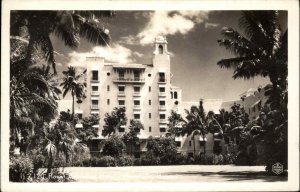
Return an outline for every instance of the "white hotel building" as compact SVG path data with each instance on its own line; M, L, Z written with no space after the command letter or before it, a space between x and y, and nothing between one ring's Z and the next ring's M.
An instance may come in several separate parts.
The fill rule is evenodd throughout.
M99 125L94 127L98 129L99 137L93 141L96 148L90 149L94 151L101 151L100 141L104 139L102 133L104 122L105 114L110 112L116 107L125 107L128 120L127 125L118 130L118 135L130 130L128 128L130 119L140 120L144 126L144 130L140 130L139 138L143 141L138 151L142 152L146 151L147 138L150 136L155 137L164 136L167 132L168 118L173 110L185 117L184 109L188 109L193 105L199 105L199 101L193 102L186 102L182 101L182 93L181 88L171 85L170 55L167 48L167 40L163 37L156 37L154 43L154 49L152 63L146 64L108 63L101 57L87 57L85 63L87 71L86 75L87 91L87 96L81 104L76 103L75 108L75 113L81 117L85 117L91 114L99 114L100 118ZM175 138L179 150L177 151L193 155L195 148L197 155L203 150L203 139L195 135L195 147L191 136L185 137ZM223 101L220 99L208 99L204 101L204 107L207 112L213 110L216 114L222 107ZM206 153L213 153L213 146L215 142L224 142L213 138L213 134L207 134ZM59 105L59 111L71 109L71 100L60 100ZM75 128L82 128L82 124L77 124Z

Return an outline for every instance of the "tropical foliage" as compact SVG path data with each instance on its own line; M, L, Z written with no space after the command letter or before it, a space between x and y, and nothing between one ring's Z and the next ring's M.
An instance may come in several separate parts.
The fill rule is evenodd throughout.
M287 30L282 31L279 21L279 11L244 11L240 20L240 26L244 31L243 35L237 31L231 28L223 28L222 32L224 39L218 40L219 45L224 47L232 52L236 57L227 59L223 59L218 62L218 65L223 68L230 68L234 69L233 79L240 78L248 79L257 76L269 77L271 85L266 86L266 90L265 95L269 97L267 103L270 108L265 121L261 128L254 131L262 140L265 145L265 149L267 170L271 171L271 167L274 162L282 163L286 169L287 167L287 110L287 97L288 93L287 88L287 44L288 34Z
M111 136L111 134L113 134L120 129L122 125L126 125L127 121L126 112L125 114L126 110L125 107L121 107L123 108L114 108L114 110L110 113L106 113L105 116L104 120L105 124L103 127L102 135L105 137L107 136Z
M130 120L129 132L124 133L122 137L122 141L126 144L127 148L129 148L129 153L132 154L133 152L134 147L138 147L140 143L140 141L138 135L141 129L143 130L144 128L143 124L140 121L136 120Z

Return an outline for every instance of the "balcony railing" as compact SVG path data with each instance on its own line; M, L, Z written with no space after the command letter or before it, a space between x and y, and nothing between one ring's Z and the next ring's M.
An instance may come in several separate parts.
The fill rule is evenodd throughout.
M99 91L93 91L92 90L91 95L98 96L99 95Z
M166 110L166 106L164 105L160 105L159 108L159 110Z
M140 92L135 92L134 91L133 96L140 96Z
M145 83L145 79L139 78L117 78L113 80L115 83Z
M118 94L118 96L124 97L125 96L125 92L123 91L119 91Z
M91 109L99 109L99 106L97 105L91 105Z
M92 78L91 81L93 83L98 83L99 81L98 77L97 79L95 78L96 79Z
M165 119L161 119L160 118L159 123L164 124L168 123L167 122L167 120ZM163 127L162 126L162 128L163 128Z
M141 109L140 105L135 105L134 104L133 109L138 110L139 110Z
M164 92L159 92L159 97L166 97L166 93Z
M166 83L166 79L164 78L159 78L159 83Z

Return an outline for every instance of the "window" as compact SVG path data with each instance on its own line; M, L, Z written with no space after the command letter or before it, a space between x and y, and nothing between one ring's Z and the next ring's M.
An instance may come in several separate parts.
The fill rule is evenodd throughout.
M151 132L151 126L149 126L149 132Z
M92 91L98 91L98 86L92 86Z
M151 74L149 72L148 77L151 77Z
M159 82L165 82L165 73L161 72L159 74Z
M149 113L149 119L151 119L151 113Z
M140 114L134 114L134 119L139 120L140 118Z
M108 71L107 76L110 76L110 72L109 73Z
M110 99L107 99L107 105L111 104L110 103Z
M135 105L139 106L140 104L140 100L134 100L134 105Z
M134 87L134 92L138 92L136 93L140 92L140 87Z
M151 92L151 86L149 86L149 92Z
M180 141L176 141L176 146L179 147L181 146L181 142Z
M192 141L189 141L189 146L192 146Z
M80 119L81 120L83 115L81 114L83 113L78 113L77 115L78 119Z
M255 112L255 107L256 109L255 105L253 108L253 112Z
M119 86L119 92L124 92L125 90L125 86Z
M134 80L139 80L140 75L139 71L134 71Z
M159 101L160 105L163 106L165 105L165 101Z
M173 99L173 92L171 92L171 99Z
M120 106L124 106L125 104L125 100L120 100L118 101Z
M159 50L159 54L163 54L163 46L161 45L159 45L158 50Z
M92 72L92 80L98 80L98 71L94 70Z
M149 100L149 105L151 105L151 100Z
M107 85L107 91L110 91L110 87L111 86Z
M160 132L166 132L166 128L160 128Z
M174 93L174 99L177 99L178 97L176 90Z
M159 90L159 92L165 92L165 87L160 87Z
M164 114L160 114L160 119L166 119L166 115Z
M92 100L92 105L98 105L98 100Z
M125 76L124 71L119 71L119 79L122 80L123 80Z

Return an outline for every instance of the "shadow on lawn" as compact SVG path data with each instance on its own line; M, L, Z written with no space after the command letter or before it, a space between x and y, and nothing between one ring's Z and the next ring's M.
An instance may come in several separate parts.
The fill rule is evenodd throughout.
M287 181L288 179L287 175L283 176L268 175L265 171L253 172L249 171L231 172L226 172L222 171L216 172L202 172L190 171L188 172L169 172L162 174L165 175L188 175L215 176L220 176L226 179L228 180L226 181L237 181L250 180L263 180L267 182L274 182L283 181Z

